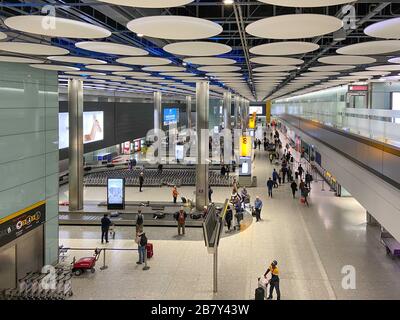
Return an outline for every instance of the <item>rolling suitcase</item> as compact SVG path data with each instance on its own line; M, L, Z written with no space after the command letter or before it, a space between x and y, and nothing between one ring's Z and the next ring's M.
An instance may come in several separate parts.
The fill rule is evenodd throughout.
M153 254L153 244L151 243L147 243L146 245L147 257L148 259L152 258Z
M265 295L265 291L264 288L260 287L259 287L255 289L255 300L264 300Z

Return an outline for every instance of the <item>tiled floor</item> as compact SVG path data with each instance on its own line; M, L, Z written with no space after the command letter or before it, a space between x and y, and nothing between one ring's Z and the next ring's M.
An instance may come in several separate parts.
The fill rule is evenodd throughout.
M107 270L81 276L73 281L74 299L253 299L258 278L273 259L277 259L280 270L282 299L400 299L400 261L387 258L384 247L379 243L379 227L366 226L364 209L352 198L339 198L329 191L322 191L320 182L313 182L309 208L300 204L298 199L292 199L288 183L274 190L274 199L268 199L265 187L266 178L270 175L272 168L264 152L259 152L255 161L259 187L248 189L253 199L259 194L264 204L262 215L264 220L258 223L254 222L244 231L222 239L219 250L219 290L217 294L212 294L212 256L207 253L202 237L201 229L188 228L186 237L176 237L176 228L146 228L148 238L154 245L154 257L148 262L152 269L144 271L136 265L137 251L117 251L107 254ZM98 227L60 227L60 243L66 246L95 248L100 246ZM171 190L167 188L146 189L140 195L136 188L127 188L126 200L148 200L152 199L171 200ZM136 248L132 228L127 227L117 230L117 239L110 242L108 248ZM347 265L354 266L356 271L356 290L346 290L342 288L342 268ZM105 200L106 188L85 188L85 200ZM231 192L226 188L214 188L213 201L223 201ZM192 195L194 188L186 187L180 189L182 195ZM90 252L75 251L70 254L78 257L90 254ZM62 198L68 196L65 186L61 191Z

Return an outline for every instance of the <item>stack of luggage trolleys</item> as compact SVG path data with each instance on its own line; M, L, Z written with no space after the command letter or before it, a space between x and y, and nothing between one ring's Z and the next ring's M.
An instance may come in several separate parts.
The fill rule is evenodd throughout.
M5 289L0 296L0 299L5 300L65 300L73 295L71 281L72 275L70 267L66 269L62 266L56 266L54 276L49 273L30 272L23 278L18 281L18 287L13 289Z

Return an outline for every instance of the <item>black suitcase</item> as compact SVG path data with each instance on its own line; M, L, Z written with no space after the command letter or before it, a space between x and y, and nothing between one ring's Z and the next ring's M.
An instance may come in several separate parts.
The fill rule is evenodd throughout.
M259 287L255 289L255 300L264 300L265 294L265 290L261 287Z

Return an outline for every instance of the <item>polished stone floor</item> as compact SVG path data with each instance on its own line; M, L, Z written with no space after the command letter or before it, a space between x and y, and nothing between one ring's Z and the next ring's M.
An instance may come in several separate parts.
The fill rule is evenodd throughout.
M74 299L253 299L257 281L272 260L277 259L280 271L282 299L400 299L400 261L387 257L384 248L379 239L380 228L366 225L366 212L356 200L350 197L337 198L326 186L323 192L321 182L313 182L309 208L299 203L299 199L292 199L288 183L274 190L273 200L267 197L265 183L273 168L264 152L257 152L255 163L255 173L258 178L258 187L248 189L253 199L258 194L264 203L261 222L253 222L247 229L221 240L219 251L218 293L212 293L212 255L208 254L202 238L202 230L198 228L187 228L185 236L176 237L176 228L149 227L145 230L149 239L154 245L154 257L149 260L150 270L144 272L137 264L137 251L119 251L107 252L106 261L108 269L100 271L101 257L95 274L85 274L73 280ZM69 227L60 227L60 244L71 247L86 248L101 247L98 227ZM146 188L142 194L135 188L127 188L126 200L172 200L170 188ZM107 248L136 248L133 228L123 227L117 229L116 239L107 244ZM355 289L343 289L342 284L342 268L349 265L355 268ZM105 201L106 188L85 188L85 200ZM214 188L213 200L223 202L230 193L230 188ZM89 255L91 251L70 251L68 259ZM194 188L184 187L180 189L181 195L192 196ZM67 190L64 186L60 192L60 200L67 198Z

